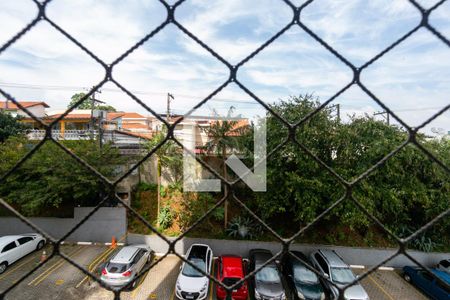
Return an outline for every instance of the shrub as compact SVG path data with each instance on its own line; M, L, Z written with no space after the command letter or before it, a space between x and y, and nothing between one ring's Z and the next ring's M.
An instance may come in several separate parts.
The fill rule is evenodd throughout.
M234 238L245 239L254 239L262 234L262 226L254 221L249 217L243 217L239 216L234 218L233 218L229 224L228 228L226 229L226 233L230 236Z
M172 226L173 220L173 214L171 209L169 206L165 206L160 209L160 213L158 218L158 222L159 226L163 229L167 229Z

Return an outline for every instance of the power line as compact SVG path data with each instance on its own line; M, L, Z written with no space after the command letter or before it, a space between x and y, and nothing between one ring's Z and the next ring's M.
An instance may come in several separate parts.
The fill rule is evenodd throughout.
M54 90L71 91L90 90L85 87L79 86L46 85L38 85L18 83L14 83L0 82L0 86L14 88L32 89L43 90ZM240 104L244 104L261 105L256 101L250 101L233 99L219 98L213 98L207 101L215 102L236 103ZM438 107L426 107L406 109L392 110L394 112L410 112L426 110L438 110L443 108L446 106L442 106ZM167 96L167 93L162 92L148 91L131 90L129 91L135 94L146 95L150 95ZM117 88L105 88L101 87L102 91L118 93L123 93L123 91ZM201 97L192 95L182 94L176 94L177 98L178 97L193 99L200 99ZM352 107L356 109L361 107L349 105L344 105L341 103L338 105L348 108L352 108ZM333 104L333 107L338 104Z

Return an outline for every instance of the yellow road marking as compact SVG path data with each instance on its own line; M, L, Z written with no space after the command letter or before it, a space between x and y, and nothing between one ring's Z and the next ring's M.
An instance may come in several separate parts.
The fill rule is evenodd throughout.
M37 286L38 285L50 275L55 271L61 267L66 262L65 260L61 258L59 261L46 270L37 277L31 281L28 285L34 284L34 286ZM67 256L70 257L71 257L83 250L83 247L81 247L79 248Z
M211 279L210 281L210 286L209 293L210 291L209 299L212 300L213 296L213 283L214 283ZM213 278L215 274L214 272L215 266L215 261L213 258L212 270L212 274Z
M55 281L55 285L62 285L64 282L64 280L60 279Z
M6 272L0 276L0 280L1 279L5 277L11 273L12 272L18 269L26 264L32 260L36 258L34 257L30 257L30 258L18 265L11 269L10 269Z
M89 272L92 272L105 258L106 257L116 249L109 247L111 248L108 248L98 256L89 264L88 269ZM79 288L84 282L90 278L90 276L86 275L76 286L76 288ZM121 242L126 236L126 234L120 238L118 242Z
M379 284L369 273L368 277L371 281L375 283L378 288L390 299L392 300L396 300Z
M102 253L88 266L88 271L91 272L99 265L109 254L113 252L115 249L109 248L104 252ZM86 275L76 286L76 288L79 288L84 282L90 278L90 276ZM94 266L93 264L94 262Z
M149 298L152 299L156 299L157 297L156 293L151 293L153 294L150 294Z

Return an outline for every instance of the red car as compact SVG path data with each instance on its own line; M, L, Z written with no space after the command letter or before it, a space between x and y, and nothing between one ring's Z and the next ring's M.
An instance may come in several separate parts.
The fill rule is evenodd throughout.
M242 257L229 255L224 255L219 257L218 261L217 270L217 279L229 287L245 277L244 265ZM232 299L237 300L246 300L248 296L248 287L246 282L244 282L232 292ZM217 285L216 291L217 299L221 300L226 299L226 290L219 285Z

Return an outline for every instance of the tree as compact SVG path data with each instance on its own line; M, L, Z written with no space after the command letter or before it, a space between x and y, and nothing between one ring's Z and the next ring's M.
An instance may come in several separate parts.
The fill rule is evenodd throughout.
M27 127L27 126L22 123L20 123L20 117L14 117L10 114L6 112L2 111L0 111L0 143L2 143L6 141L10 136L14 136L22 134L23 132Z
M106 188L102 181L74 159L65 153L54 143L47 142L18 169L9 176L0 186L0 196L21 212L29 216L35 215L39 216L43 215L53 207L57 208L63 205L74 206L78 205L87 206L97 205L102 195L105 195ZM107 177L113 176L116 166L124 162L117 149L107 143L101 150L95 141L59 141L101 173ZM4 173L8 170L33 147L33 144L24 137L15 137L0 145L0 153L3 159L0 165L0 172Z
M401 234L399 228L405 227L413 231L430 221L449 207L450 182L449 177L445 170L431 160L419 149L412 145L408 145L353 188L353 195L367 210L394 232ZM345 194L345 190L329 171L320 165L295 143L289 142L267 160L267 175L268 191L264 193L254 193L254 207L267 222L289 217L303 226L309 223ZM407 133L399 127L388 125L371 117L351 117L348 122L342 123L336 121L331 111L324 108L297 129L296 139L315 155L349 182L373 166L407 139ZM347 226L360 232L364 232L375 225L350 199L346 199L343 203L332 210L323 220ZM288 121L293 123L300 120L319 107L320 103L310 95L289 98L271 106L273 110ZM289 133L286 128L276 117L267 113L267 148L268 152L284 142ZM418 134L416 140L448 165L450 154L450 142L444 139L434 140ZM450 220L446 217L429 231L437 238L449 235ZM250 133L247 140L252 141Z
M181 171L183 162L182 159L182 153L181 148L176 145L172 140L167 141L155 152L157 161L157 204L157 220L159 220L161 196L161 183L162 169L165 168L169 171L168 172L175 182L178 182L181 178L182 171ZM152 150L165 139L166 135L166 129L155 134L152 139L147 142L145 146L150 151Z
M239 124L236 120L232 120L232 116L235 108L231 106L228 111L226 119L214 122L208 127L204 127L203 129L208 136L208 140L205 146L207 153L216 155L220 158L222 167L222 174L226 181L228 177L227 166L225 162L229 151L233 151L239 147L238 138L235 134L240 130L235 127ZM224 205L224 227L226 228L228 221L228 200L225 200ZM228 186L224 185L225 193L226 195L228 191Z
M98 110L102 110L111 112L115 112L116 110L113 106L100 104L94 101L94 109ZM77 93L72 96L71 99L70 103L68 104L68 108L72 107L77 102L82 98L86 96L86 93L80 92L82 93ZM91 109L92 107L92 97L89 97L83 101L78 107L77 105L77 109Z

